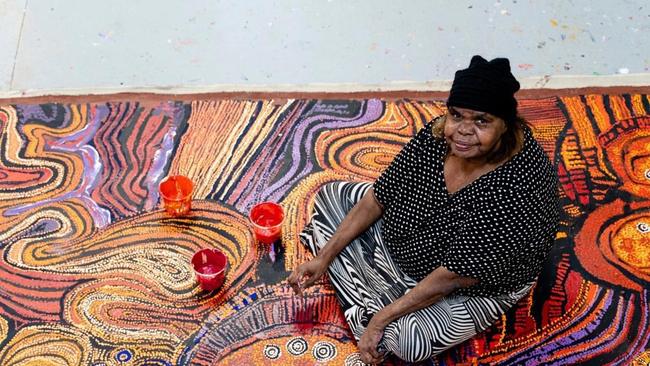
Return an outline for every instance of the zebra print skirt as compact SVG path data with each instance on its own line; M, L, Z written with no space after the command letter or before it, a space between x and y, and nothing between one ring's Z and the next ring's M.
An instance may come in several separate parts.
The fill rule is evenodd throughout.
M496 297L474 297L450 295L430 306L406 315L392 322L385 329L378 349L387 355L391 353L404 360L411 362L426 360L449 348L470 338L490 326L531 289L533 281L516 292ZM347 246L330 265L328 273L354 337L359 340L373 314L402 296L418 283L405 275L393 261L381 239L381 219ZM346 215L371 187L371 183L336 182L325 185L316 196L312 219L300 235L301 242L315 254L323 247Z

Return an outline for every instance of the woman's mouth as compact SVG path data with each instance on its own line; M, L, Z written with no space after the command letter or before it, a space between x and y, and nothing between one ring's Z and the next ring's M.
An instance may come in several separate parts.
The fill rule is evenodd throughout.
M473 145L472 144L468 144L455 141L453 141L454 144L456 149L460 151L466 151L472 148Z

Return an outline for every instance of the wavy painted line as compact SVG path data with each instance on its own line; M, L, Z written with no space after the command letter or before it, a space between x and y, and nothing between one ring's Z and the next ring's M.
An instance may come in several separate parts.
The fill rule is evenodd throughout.
M165 139L173 138L179 125L183 123L183 105L168 103L152 107L144 106L137 103L107 103L107 115L94 137L93 142L104 164L98 178L99 186L91 192L93 199L101 205L110 209L113 216L117 218L127 217L146 208L152 209L155 205L151 190L159 180L170 153L170 142L165 143ZM157 187L153 191L153 196L157 198ZM150 177L152 173L157 179Z
M329 130L344 127L356 127L364 125L379 118L383 112L383 105L380 100L372 99L366 102L362 107L359 115L349 118L333 118L330 116L320 114L309 117L302 121L292 137L291 152L291 159L296 162L305 159L306 163L301 172L298 172L295 164L279 179L262 192L262 196L266 198L277 201L286 192L286 188L282 189L282 187L292 186L299 180L312 171L313 167L310 157L311 153L305 157L300 154L302 146L313 146L314 141L317 137L315 132L319 130Z
M49 157L59 152L58 156L67 158L61 160L73 162L67 168L80 172L80 181L76 187L64 192L39 199L34 199L32 203L20 204L8 209L4 212L4 216L11 216L34 210L61 201L77 198L83 199L90 208L91 216L97 226L105 226L111 221L109 212L101 208L90 199L89 192L95 185L97 172L101 166L96 150L87 144L93 136L102 117L102 113L93 108L88 109L84 106L70 108L71 119L70 123L71 129L68 134L43 130L36 124L24 122L21 127L26 131L26 137L29 142L27 146L39 146L32 154L28 148L25 156L36 157L45 156ZM16 155L6 160L16 163L25 163L27 162ZM18 122L17 118L9 121L7 128L15 129ZM47 137L55 135L61 138L53 140ZM43 140L38 142L34 138ZM34 164L29 162L28 166ZM21 144L18 140L16 144ZM71 159L67 157L75 157Z
M235 205L242 210L247 211L253 203L265 200L262 191L279 176L283 175L294 162L287 161L285 152L292 137L291 132L299 122L299 118L305 111L309 103L305 101L288 101L283 107L282 113L278 114L273 118L265 117L260 124L273 126L273 129L268 131L261 145L251 145L246 148L249 153L255 156L238 177L229 177L230 183L227 191L215 191L212 197L227 199L229 203ZM295 164L302 166L305 162L299 161ZM305 154L308 154L307 149L305 145Z
M89 336L81 330L61 324L48 324L24 327L19 330L10 341L0 352L0 364L8 366L29 365L89 365L93 357L93 347Z

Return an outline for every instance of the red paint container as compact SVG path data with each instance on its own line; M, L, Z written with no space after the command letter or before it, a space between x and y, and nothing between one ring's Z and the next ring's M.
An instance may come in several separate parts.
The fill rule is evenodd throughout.
M224 253L217 249L202 249L195 253L192 258L191 262L198 281L202 289L207 291L211 291L221 287L225 279L225 275L227 264L227 258Z
M284 218L284 213L281 206L272 202L263 202L256 205L250 210L249 218L253 226L254 233L257 240L262 243L269 244L273 243L281 238L281 229Z
M179 175L166 177L159 185L159 192L162 199L163 206L167 213L173 216L178 216L185 215L191 210L191 197L193 189L193 183L189 178Z

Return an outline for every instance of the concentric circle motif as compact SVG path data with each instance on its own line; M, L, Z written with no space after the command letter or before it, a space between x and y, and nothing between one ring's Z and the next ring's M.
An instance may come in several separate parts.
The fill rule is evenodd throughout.
M644 173L646 179L650 180L650 169L646 169Z
M281 355L281 350L279 346L271 344L267 344L269 345L265 345L263 352L265 357L268 359L273 360L278 359Z
M639 222L636 227L639 232L643 234L648 233L650 232L650 225L644 222Z
M296 337L287 342L286 346L289 353L295 356L298 356L306 352L308 348L308 345L305 339L301 337Z
M131 351L130 351L126 349L119 351L115 356L115 358L118 362L123 363L125 363L131 360L132 356L132 355Z
M357 352L350 354L345 358L344 363L345 366L362 366L366 365L360 360L360 354Z
M313 346L312 353L315 359L319 361L327 361L333 359L337 353L335 345L329 342L323 341L319 341Z

